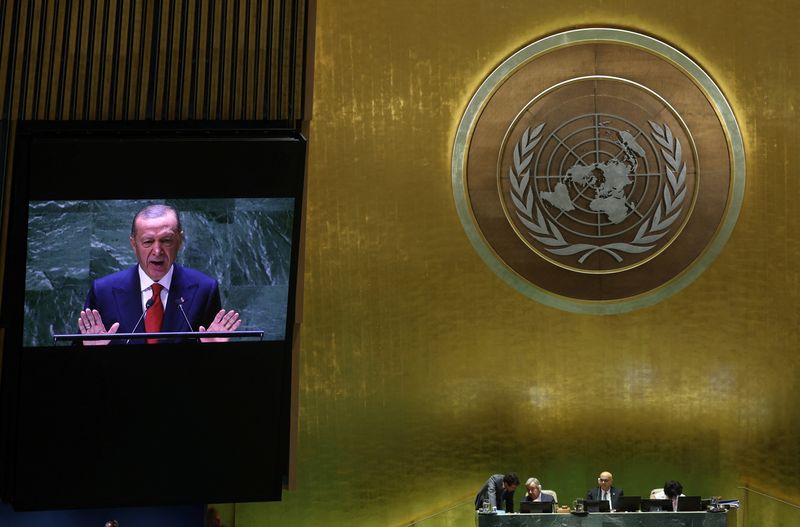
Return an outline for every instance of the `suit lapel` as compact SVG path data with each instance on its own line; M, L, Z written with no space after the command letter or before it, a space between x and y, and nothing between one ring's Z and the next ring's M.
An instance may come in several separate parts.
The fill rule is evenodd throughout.
M186 282L187 278L181 267L175 265L171 286L168 297L162 328L163 331L197 331L199 328L188 326L183 314L178 306L182 299L182 305L183 309L190 321L194 299L199 284L192 282Z
M113 293L119 316L120 327L118 332L124 332L128 333L133 332L135 326L142 314L141 293L138 275L137 266L133 266L126 274L124 278L113 287ZM103 320L107 327L111 325L114 321L109 321ZM140 327L136 330L140 332L144 329Z

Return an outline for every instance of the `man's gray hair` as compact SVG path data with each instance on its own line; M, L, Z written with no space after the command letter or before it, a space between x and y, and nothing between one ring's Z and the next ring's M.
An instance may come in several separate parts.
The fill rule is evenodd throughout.
M528 488L533 485L537 486L541 491L542 486L540 482L537 478L533 477L530 477L526 482L526 488Z
M183 231L179 213L174 207L164 204L151 204L140 209L134 217L132 223L130 237L135 239L136 231L136 221L141 217L150 219L157 218L164 216L170 211L174 213L177 220L177 234L182 235Z

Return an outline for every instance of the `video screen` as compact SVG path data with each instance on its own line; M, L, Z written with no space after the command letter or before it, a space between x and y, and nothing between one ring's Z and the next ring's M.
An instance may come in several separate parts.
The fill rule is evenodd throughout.
M295 380L301 265L303 204L307 139L298 131L283 124L174 122L18 122L15 130L12 169L5 183L2 303L0 309L0 499L21 510L175 505L279 500L290 470L291 428L296 407L292 384ZM85 331L97 331L97 320L83 321L85 304L97 305L106 345L87 345ZM227 326L229 336L209 339L202 329L215 334ZM133 218L151 204L157 206L138 221ZM216 322L214 312L237 317Z
M167 205L178 211L183 232L182 242L175 260L177 266L198 271L217 281L223 310L236 310L241 321L238 331L259 332L262 340L283 340L286 335L295 205L295 198L225 198L209 199L30 201L28 215L23 346L32 347L74 343L66 338L56 342L53 336L79 334L79 314L87 299L87 293L95 280L117 273L120 290L113 294L113 303L120 304L128 300L121 289L138 271L137 255L131 245L130 239L133 217L144 207L154 203ZM179 296L179 290L171 288L165 308L165 324L160 331L199 331L182 313L193 310L185 298L195 301L193 290ZM131 301L127 320L103 319L107 329L115 322L120 322L119 332L143 332L142 307ZM125 291L125 295L141 295L139 291ZM111 344L123 344L128 340L114 340ZM208 328L212 320L205 320L204 327Z

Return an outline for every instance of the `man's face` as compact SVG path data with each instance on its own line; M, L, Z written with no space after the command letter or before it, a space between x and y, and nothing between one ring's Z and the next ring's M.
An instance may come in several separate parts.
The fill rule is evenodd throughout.
M529 496L530 495L534 500L538 499L541 492L538 486L533 484L528 487Z
M516 484L508 484L504 482L503 484L505 489L509 492L511 493L515 492L516 489L518 485Z
M151 279L157 281L164 277L175 260L182 242L181 234L177 230L177 218L171 210L164 215L156 218L138 218L135 223L135 237L131 239L131 245L142 268Z
M612 485L613 481L613 478L610 472L602 472L598 478L598 483L601 489L605 491L608 491Z

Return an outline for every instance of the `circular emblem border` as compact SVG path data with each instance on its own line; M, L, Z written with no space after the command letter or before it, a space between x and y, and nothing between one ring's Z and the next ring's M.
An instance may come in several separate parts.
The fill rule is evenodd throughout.
M690 58L672 46L649 36L631 31L612 28L587 28L567 31L548 36L526 46L513 54L489 74L470 100L457 129L453 148L451 174L457 212L469 240L486 264L507 283L523 294L543 304L570 312L588 314L617 314L631 311L655 304L671 296L690 284L709 267L719 254L729 238L740 212L744 194L746 172L743 139L732 109L719 88L705 71ZM700 256L679 275L650 291L628 298L606 301L594 301L569 298L541 289L521 277L496 254L479 229L472 211L465 181L465 169L470 139L476 123L484 107L496 90L510 74L530 60L555 49L576 44L607 42L629 45L651 51L679 68L699 87L716 111L729 145L732 176L732 182L724 216L714 237Z

